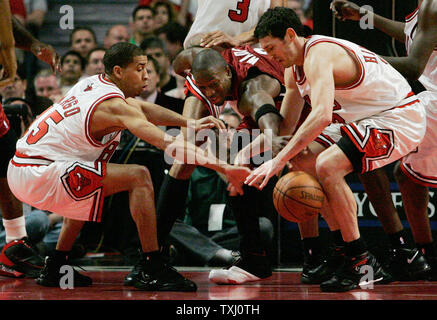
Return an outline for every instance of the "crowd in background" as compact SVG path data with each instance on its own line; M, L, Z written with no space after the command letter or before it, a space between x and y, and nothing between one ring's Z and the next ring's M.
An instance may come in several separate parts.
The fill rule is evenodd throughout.
M106 50L114 44L120 42L131 42L141 47L148 57L147 71L149 76L148 87L137 99L151 102L182 113L185 98L184 79L173 72L172 61L183 48L185 39L196 14L197 0L139 0L137 5L132 6L132 15L125 17L125 24L112 25L106 30L104 39L99 43L92 24L77 25L69 34L69 48L61 57L61 71L56 74L47 66L43 67L33 55L17 49L18 71L13 83L0 89L3 106L18 105L27 113L24 121L16 126L19 135L23 133L27 125L47 108L58 101L81 79L98 74L104 73L103 58ZM238 243L233 240L239 235L231 215L226 210L226 185L216 173L204 168L198 168L192 176L189 197L186 210L187 216L182 218L175 227L171 238L173 242L169 247L175 257L184 260L180 263L207 265L227 265L237 256ZM119 152L111 159L120 163L136 161L140 163L147 158L152 172L155 190L159 190L164 175L169 166L165 162L163 153L126 132L123 134ZM54 249L63 218L54 214L30 208L27 214L26 224L30 239L36 243L43 243L42 250ZM11 12L37 38L44 25L44 20L50 5L50 0L10 0ZM289 0L286 5L296 11L309 32L312 28L312 6L310 0ZM224 222L220 233L208 227L208 215L213 205L220 205L213 210L225 210ZM231 128L236 128L240 121L239 116L230 110L225 110L221 117ZM198 239L203 242L204 252L189 251L192 240L185 244L183 234L192 234L191 239ZM134 240L121 249L128 253L127 248L138 247ZM138 150L144 150L145 156L134 158L133 154ZM4 244L0 232L0 247ZM112 202L105 207L110 210Z

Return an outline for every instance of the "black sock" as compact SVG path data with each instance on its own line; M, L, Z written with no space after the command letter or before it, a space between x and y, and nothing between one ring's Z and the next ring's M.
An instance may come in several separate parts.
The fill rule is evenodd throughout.
M161 188L157 204L157 232L159 245L163 246L177 218L185 216L185 205L188 192L189 180L184 180L176 179L167 174L164 179Z
M346 252L347 256L351 256L352 257L360 255L366 252L367 250L365 242L360 238L357 238L359 239L350 242L346 242Z
M70 253L70 251L61 251L55 250L52 257L53 257L54 261L62 263L62 262L66 262L68 260L68 256Z
M389 241L392 248L400 248L407 247L407 242L406 233L404 229L392 234L388 234Z
M338 247L344 247L346 245L345 241L344 241L340 230L334 230L336 231L331 231L331 232L335 246Z
M309 237L311 238L306 238L302 239L302 248L303 246L304 255L309 256L319 256L321 253L321 242L320 237Z
M422 244L417 244L417 248L426 256L430 256L435 257L437 256L436 250L434 244L434 242L430 242L432 243Z
M240 245L240 251L243 256L250 253L261 254L265 253L264 245L262 241L261 233L259 223L259 218L257 202L257 197L259 197L259 192L256 188L245 185L243 187L244 194L230 197L229 204L236 221L238 230L241 236Z

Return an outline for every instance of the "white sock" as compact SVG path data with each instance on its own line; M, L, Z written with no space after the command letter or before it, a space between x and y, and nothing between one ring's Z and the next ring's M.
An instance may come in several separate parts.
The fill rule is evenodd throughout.
M13 219L10 220L2 219L6 234L6 243L8 243L14 240L18 240L22 238L27 236L27 234L25 226L25 219L24 214L23 216Z

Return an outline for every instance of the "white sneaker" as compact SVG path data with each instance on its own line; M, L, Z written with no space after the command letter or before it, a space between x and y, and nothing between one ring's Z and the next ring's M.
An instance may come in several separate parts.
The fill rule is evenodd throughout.
M214 269L210 271L209 278L210 281L217 284L242 284L248 282L258 281L262 279L236 266L233 266L228 269Z

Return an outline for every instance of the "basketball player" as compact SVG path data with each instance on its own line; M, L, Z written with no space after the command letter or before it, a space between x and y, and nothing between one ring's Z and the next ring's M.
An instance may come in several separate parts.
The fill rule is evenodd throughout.
M418 8L412 13L406 17L405 23L387 19L373 13L375 27L400 41L405 42L408 56L400 58L392 57L383 57L387 61L409 80L418 80L427 90L418 95L424 102L427 118L427 132L417 151L406 156L395 166L395 175L401 191L406 215L410 225L416 245L426 257L427 262L431 265L431 269L427 274L427 278L431 280L437 280L437 254L432 235L427 212L427 208L429 200L428 187L435 187L437 183L437 163L434 157L434 151L437 147L436 143L437 91L437 1L427 0L420 0ZM331 7L337 17L342 20L359 20L362 14L371 14L364 9L360 14L360 7L350 1L333 1ZM390 190L386 188L382 190L378 190L380 194L390 195ZM397 214L392 220L403 229ZM384 204L389 210L395 206L389 201ZM398 249L391 252L391 256L398 255L402 252ZM378 215L390 216L384 211L377 210ZM392 199L389 195L386 199Z
M118 145L121 131L126 128L141 139L163 150L182 162L185 157L224 174L236 183L248 174L248 168L233 167L216 159L189 143L184 146L184 139L167 135L154 125L187 126L189 119L163 107L129 98L137 96L146 88L148 76L146 69L147 58L141 49L131 43L117 43L107 51L104 58L105 74L90 77L76 84L60 102L55 104L39 117L17 143L17 150L8 167L8 182L12 192L21 200L37 208L63 215L64 221L55 253L47 258L37 283L46 286L60 286L60 267L68 264L68 256L74 242L85 221L100 221L103 202L103 197L123 191L128 191L130 211L137 226L144 256L141 277L134 285L140 289L150 291L196 291L196 285L183 277L161 260L157 242L153 188L149 172L144 166L107 163ZM213 116L192 122L195 129L209 128L213 125L224 128ZM91 278L74 271L74 286L88 286L92 283Z
M253 41L253 31L259 18L269 7L284 6L284 0L260 0L256 1L238 0L224 0L220 1L208 0L198 1L198 8L192 25L184 41L184 48L186 49L191 47L201 39L201 45L205 47L219 46L230 47L234 47L246 44Z
M254 33L264 50L287 69L287 91L293 102L286 107L287 119L297 120L305 100L312 106L311 112L284 149L272 160L265 163L250 174L245 183L252 186L260 182L260 189L291 160L297 156L306 157L313 165L307 171L317 176L327 195L328 203L323 213L331 230L340 229L346 248L345 265L332 278L320 284L322 291L348 291L366 283L382 283L391 281L390 275L385 272L377 260L368 251L360 236L356 214L356 201L344 178L349 173L355 171L362 173L374 170L399 159L415 149L423 138L426 130L425 110L419 99L414 95L408 82L388 63L372 52L348 41L322 36L303 37L302 25L294 11L286 8L275 8L267 11L261 18ZM371 277L363 279L363 270L372 270ZM308 146L306 155L298 154Z
M43 264L42 258L37 253L28 243L27 235L21 202L14 197L7 184L6 174L8 163L14 154L17 137L12 129L1 105L0 98L0 150L2 150L0 157L0 201L3 223L6 233L6 243L0 255L0 276L19 277L25 276L36 277L41 269ZM10 14L9 1L1 0L0 5L0 86L6 85L14 79L17 67L15 52L15 47L31 52L41 60L47 63L55 70L59 70L59 57L52 47L41 42L35 38Z

